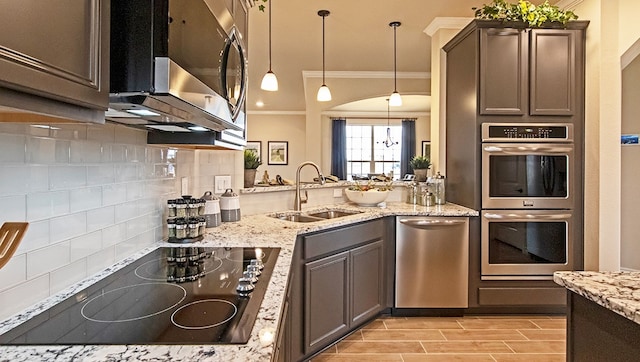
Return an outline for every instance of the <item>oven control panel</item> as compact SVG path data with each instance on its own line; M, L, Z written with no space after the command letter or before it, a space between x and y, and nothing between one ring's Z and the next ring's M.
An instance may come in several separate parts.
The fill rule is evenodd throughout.
M482 123L482 138L483 142L507 141L508 142L527 142L533 140L540 142L573 142L573 125L569 124L513 124L491 123Z

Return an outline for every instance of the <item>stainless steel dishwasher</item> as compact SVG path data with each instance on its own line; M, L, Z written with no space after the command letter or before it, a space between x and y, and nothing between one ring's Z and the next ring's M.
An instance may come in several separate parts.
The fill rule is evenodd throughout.
M468 217L428 217L412 216L406 217L396 216L395 302L395 308L468 308Z

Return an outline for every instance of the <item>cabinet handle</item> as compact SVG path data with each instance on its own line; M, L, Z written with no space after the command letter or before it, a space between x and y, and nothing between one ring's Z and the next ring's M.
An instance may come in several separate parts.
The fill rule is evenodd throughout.
M504 214L486 213L483 218L489 219L512 220L561 220L570 218L572 216L569 214L557 214L545 215L523 214Z

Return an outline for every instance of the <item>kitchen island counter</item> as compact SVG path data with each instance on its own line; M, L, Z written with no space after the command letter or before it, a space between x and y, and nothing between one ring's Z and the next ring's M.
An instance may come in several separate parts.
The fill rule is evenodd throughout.
M428 207L393 202L380 207L359 207L349 203L302 210L306 212L333 209L359 211L357 214L309 223L298 223L276 219L268 214L255 215L244 217L238 222L224 223L219 227L208 229L205 238L201 242L189 244L158 243L141 251L84 281L7 320L0 322L0 333L3 333L35 316L61 301L138 259L156 248L164 246L251 247L277 247L281 249L251 335L249 343L240 345L227 344L199 345L94 345L8 346L0 346L0 361L32 361L36 360L59 361L81 360L88 361L265 361L271 360L274 350L273 340L280 322L282 306L294 249L298 236L389 216L404 215L441 216L479 216L477 211L451 204Z

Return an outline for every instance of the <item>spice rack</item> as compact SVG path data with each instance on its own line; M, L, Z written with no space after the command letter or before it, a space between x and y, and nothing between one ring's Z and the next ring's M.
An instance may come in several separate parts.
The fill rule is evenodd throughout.
M205 203L205 199L196 199L189 195L184 195L179 199L171 199L167 201L168 215L167 224L168 238L168 242L173 243L190 243L202 240L205 232L206 222L204 215Z

